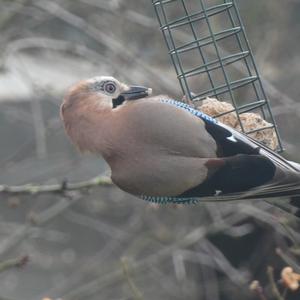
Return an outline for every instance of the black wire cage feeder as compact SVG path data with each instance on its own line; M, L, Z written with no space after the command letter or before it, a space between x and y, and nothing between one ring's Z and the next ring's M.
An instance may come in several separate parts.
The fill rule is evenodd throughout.
M221 115L236 112L240 127L245 134L249 134L271 128L275 130L278 142L277 151L283 151L282 144L260 76L249 44L237 5L235 0L152 0L159 24L162 32L183 93L188 100L195 102L211 97L223 101L231 102L234 109ZM272 125L249 131L245 130L240 118L241 113L254 112L258 113Z

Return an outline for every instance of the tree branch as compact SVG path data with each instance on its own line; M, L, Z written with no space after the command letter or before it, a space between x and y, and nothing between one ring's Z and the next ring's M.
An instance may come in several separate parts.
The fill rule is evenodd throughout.
M92 188L98 186L111 186L112 182L110 178L105 176L98 176L88 180L75 183L69 183L65 181L60 184L46 185L24 184L26 185L16 186L0 185L0 194L29 194L56 193L62 193L66 191L82 190Z
M276 284L274 276L274 271L273 267L269 266L267 269L267 273L271 287L272 292L275 299L280 300L284 300L284 299L281 295Z
M144 299L141 292L139 290L132 279L130 275L129 269L129 265L128 258L124 257L121 260L122 268L124 276L128 284L133 295L133 299L136 300L142 300Z
M27 256L22 256L17 258L11 259L8 260L0 263L0 273L1 273L7 270L14 268L21 268L25 266L28 262L29 261L29 257L26 255Z

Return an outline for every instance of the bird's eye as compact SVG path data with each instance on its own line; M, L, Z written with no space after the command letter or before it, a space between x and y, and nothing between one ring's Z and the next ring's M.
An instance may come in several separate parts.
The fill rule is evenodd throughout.
M109 83L105 84L104 88L105 92L112 94L116 91L116 87L114 83Z

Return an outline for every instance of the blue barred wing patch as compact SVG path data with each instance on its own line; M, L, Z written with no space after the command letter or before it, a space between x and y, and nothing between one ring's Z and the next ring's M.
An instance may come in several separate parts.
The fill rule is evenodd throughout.
M202 112L195 109L189 105L185 103L171 99L162 99L161 102L169 104L185 110L196 116L200 118L204 121L209 123L216 124L218 123L218 121L210 116L209 116Z
M140 198L144 200L149 202L163 205L172 204L197 204L200 200L197 198L184 198L168 197L150 196L141 196Z

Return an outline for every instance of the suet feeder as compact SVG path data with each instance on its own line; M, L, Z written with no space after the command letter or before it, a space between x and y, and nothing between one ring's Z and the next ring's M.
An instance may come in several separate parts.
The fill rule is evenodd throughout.
M282 145L272 112L249 44L236 2L227 0L152 0L162 33L182 90L187 99L195 103L200 102L209 97L215 98L221 101L231 102L234 108L221 114L225 115L234 112L236 113L241 130L248 135L255 132L271 129L275 131L278 141L277 151L283 151ZM246 112L252 112L259 113L263 119L268 120L267 126L250 130L245 129L240 116Z

